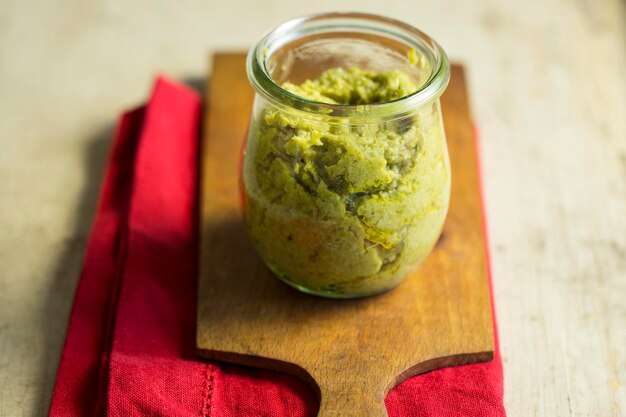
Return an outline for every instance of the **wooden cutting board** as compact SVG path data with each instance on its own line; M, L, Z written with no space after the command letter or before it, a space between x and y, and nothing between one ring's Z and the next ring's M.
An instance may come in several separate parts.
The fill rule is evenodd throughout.
M277 280L257 256L244 228L239 208L238 173L242 143L246 134L253 95L246 78L243 54L220 54L215 56L210 86L207 82L207 104L201 158L201 206L200 213L201 243L197 332L197 354L208 358L291 373L310 383L320 396L319 416L374 417L387 415L384 403L385 393L410 376L442 367L490 360L493 356L493 333L475 145L463 69L453 65L451 83L441 99L453 174L451 203L443 234L435 249L415 273L393 290L370 298L347 300L324 299L300 293Z

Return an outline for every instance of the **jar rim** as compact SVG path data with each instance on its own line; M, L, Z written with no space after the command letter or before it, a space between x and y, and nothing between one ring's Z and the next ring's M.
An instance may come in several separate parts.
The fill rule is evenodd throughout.
M246 69L249 80L256 92L276 106L286 105L313 115L325 114L332 117L369 118L395 118L412 111L438 98L447 87L450 77L450 66L447 56L439 44L427 35L413 26L398 20L374 14L355 12L335 12L329 13L315 14L294 18L285 22L265 33L261 38L248 52L246 62ZM345 31L367 30L383 37L395 36L426 53L432 61L432 70L427 80L413 93L391 101L363 105L343 104L332 104L309 99L293 93L284 88L272 78L266 66L267 60L271 53L284 45L316 30L330 28ZM329 27L331 21L350 21L352 24L338 23ZM302 27L310 24L314 25L306 30Z

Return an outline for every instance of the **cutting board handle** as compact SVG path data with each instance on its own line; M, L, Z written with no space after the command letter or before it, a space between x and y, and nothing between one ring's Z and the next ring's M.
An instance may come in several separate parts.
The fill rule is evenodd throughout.
M327 401L326 404L322 403L321 402L319 411L317 415L319 417L386 417L388 416L384 401L381 403L368 404L354 398L349 404L342 404L340 408L336 408L337 404L335 404L331 401Z
M317 417L386 417L388 416L384 400L385 397L384 390L372 381L364 381L353 374L350 383L346 383L345 378L328 378L331 382L325 386L318 385L320 392L320 405Z

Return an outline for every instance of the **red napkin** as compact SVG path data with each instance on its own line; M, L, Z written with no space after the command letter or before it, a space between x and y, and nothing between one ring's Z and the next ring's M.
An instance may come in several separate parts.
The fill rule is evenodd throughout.
M116 416L190 416L198 417L297 416L316 416L317 401L312 391L296 378L278 373L204 361L194 356L198 240L196 223L198 170L197 160L201 102L193 91L160 77L147 106L122 115L104 181L100 203L88 244L82 274L76 294L49 415L67 417L101 415ZM465 416L482 417L505 416L502 400L502 373L500 357L497 351L495 359L487 363L448 368L413 377L396 387L386 398L389 416L414 416L437 417Z

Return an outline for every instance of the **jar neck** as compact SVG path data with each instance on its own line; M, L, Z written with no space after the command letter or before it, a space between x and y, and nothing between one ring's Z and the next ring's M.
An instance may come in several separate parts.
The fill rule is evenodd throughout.
M434 40L415 28L399 21L375 15L358 13L331 13L301 17L287 21L264 35L257 44L249 50L247 58L247 73L252 86L259 95L275 106L292 108L303 112L340 118L363 119L394 119L403 117L438 98L446 88L450 77L450 67L446 54ZM316 36L323 36L332 40L332 36L345 36L352 35L374 40L381 45L390 44L401 45L402 49L413 52L417 58L423 60L428 69L428 73L424 74L424 80L413 93L393 101L362 105L332 104L311 100L292 93L283 88L273 77L270 71L270 67L276 67L272 60L278 52L294 43L304 44Z

